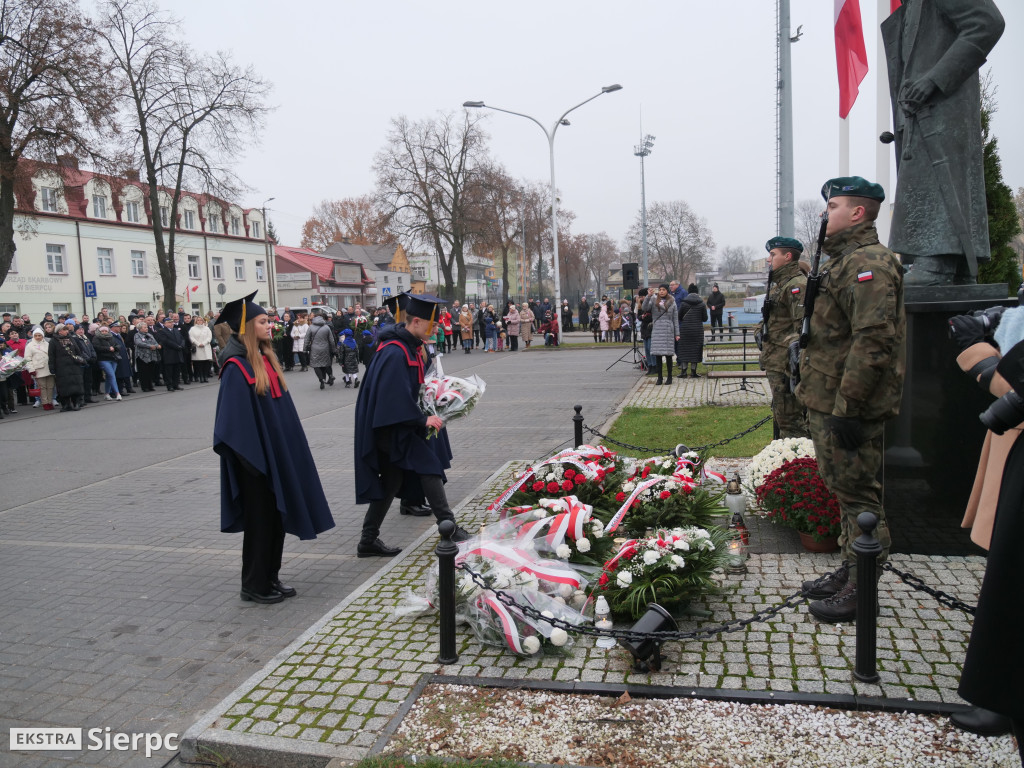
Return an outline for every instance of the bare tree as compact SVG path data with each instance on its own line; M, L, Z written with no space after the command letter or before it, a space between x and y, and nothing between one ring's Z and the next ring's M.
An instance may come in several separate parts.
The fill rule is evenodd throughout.
M524 207L524 188L507 174L504 168L498 164L490 163L480 171L475 189L477 200L475 217L477 221L480 242L500 260L502 280L502 306L508 303L509 296L509 256L514 246L521 242L523 231Z
M824 203L811 199L807 199L797 202L795 216L795 236L803 245L806 253L813 253L819 233L821 216L824 210ZM828 257L823 252L823 259Z
M656 202L647 209L648 248L651 272L660 271L664 276L675 279L684 284L691 279L694 273L708 270L715 247L715 241L705 219L698 216L685 201ZM627 249L637 248L641 240L640 212L626 236Z
M594 285L595 293L600 294L603 290L605 281L608 276L611 265L619 260L618 250L615 243L605 232L587 235L586 247L583 253L582 258L586 273L586 281L584 285L584 292L590 285Z
M394 242L396 238L390 227L390 217L381 210L373 196L365 195L331 201L325 200L315 207L312 214L303 225L301 247L312 250L323 251L332 244L344 240L357 245L368 245Z
M226 53L199 55L180 39L179 24L147 0L111 0L105 5L101 31L123 84L122 117L132 128L132 141L124 148L129 162L141 164L145 172L158 267L164 290L164 308L173 309L177 274L175 246L181 190L185 187L217 197L236 196L243 186L232 170L233 162L260 133L268 110L265 101L270 86L249 67L237 66ZM171 196L166 223L161 214L160 190Z
M24 203L33 200L30 171L21 161L29 156L53 161L61 151L96 159L97 134L103 129L114 130L109 118L111 98L102 47L91 25L72 0L7 0L0 4L0 285L5 281L15 253L14 232L15 196Z
M724 274L731 276L737 273L750 271L752 262L757 258L754 249L749 246L742 245L740 246L726 246L721 249L718 260L718 266Z
M477 182L477 173L486 160L486 135L479 125L480 119L464 112L460 117L448 112L432 120L413 122L404 116L393 119L386 146L375 156L374 167L377 177L378 197L383 209L392 219L396 230L413 242L423 243L436 253L445 284L444 293L448 298L465 295L465 252L477 224L473 217L474 193L469 187Z
M535 254L536 264L535 282L530 293L540 299L549 290L545 284L547 272L547 260L552 252L550 192L550 187L540 182L534 182L525 187L523 202L525 214L526 242L527 253ZM525 264L529 267L529 259L524 259Z

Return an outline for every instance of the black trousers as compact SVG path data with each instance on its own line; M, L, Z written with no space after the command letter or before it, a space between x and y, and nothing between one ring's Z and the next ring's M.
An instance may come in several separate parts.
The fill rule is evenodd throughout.
M243 506L244 522L241 583L243 589L265 595L270 593L272 583L279 580L285 534L280 513L276 507L276 500L272 487L264 475L246 473L241 488L241 501Z
M154 375L157 364L153 362L149 362L138 360L137 365L140 388L144 391L151 391L154 387Z
M179 377L180 375L181 363L169 363L165 362L163 365L164 379L164 383L168 389L172 389L178 387L180 381Z
M386 497L371 502L364 518L360 542L369 544L379 537L381 526L392 503L401 488L405 475L405 471L390 464L386 456L378 451L378 464L382 467L381 482ZM420 474L419 478L425 498L439 524L443 520L455 520L447 501L443 482L440 475L424 475Z
M319 381L323 382L329 379L333 379L333 367L329 365L321 367L319 366L314 367L314 371Z

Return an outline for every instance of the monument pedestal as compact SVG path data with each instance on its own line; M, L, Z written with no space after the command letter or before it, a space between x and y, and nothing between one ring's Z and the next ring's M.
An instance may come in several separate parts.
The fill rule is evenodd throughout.
M1001 304L1016 305L1016 300L1007 298L1006 284L990 285L906 288L907 343L906 372L900 415L887 424L886 435L884 503L895 552L943 555L983 554L960 526L974 480L985 431L977 417L993 400L955 364L958 348L948 335L948 320L953 316Z

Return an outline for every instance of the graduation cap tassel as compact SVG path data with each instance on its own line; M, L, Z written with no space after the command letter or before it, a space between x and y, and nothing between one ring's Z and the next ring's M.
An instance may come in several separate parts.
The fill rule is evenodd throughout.
M243 300L241 310L241 319L238 333L243 336L245 331L246 317L246 302Z

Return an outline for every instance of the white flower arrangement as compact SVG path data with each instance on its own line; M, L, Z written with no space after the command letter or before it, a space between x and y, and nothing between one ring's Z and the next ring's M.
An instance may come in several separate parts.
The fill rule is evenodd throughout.
M785 438L772 441L753 458L748 470L749 485L751 489L756 489L767 475L779 468L788 461L803 457L815 457L813 442L806 438Z
M577 550L580 552L585 554L591 550L591 544L588 538L581 538L576 542Z

